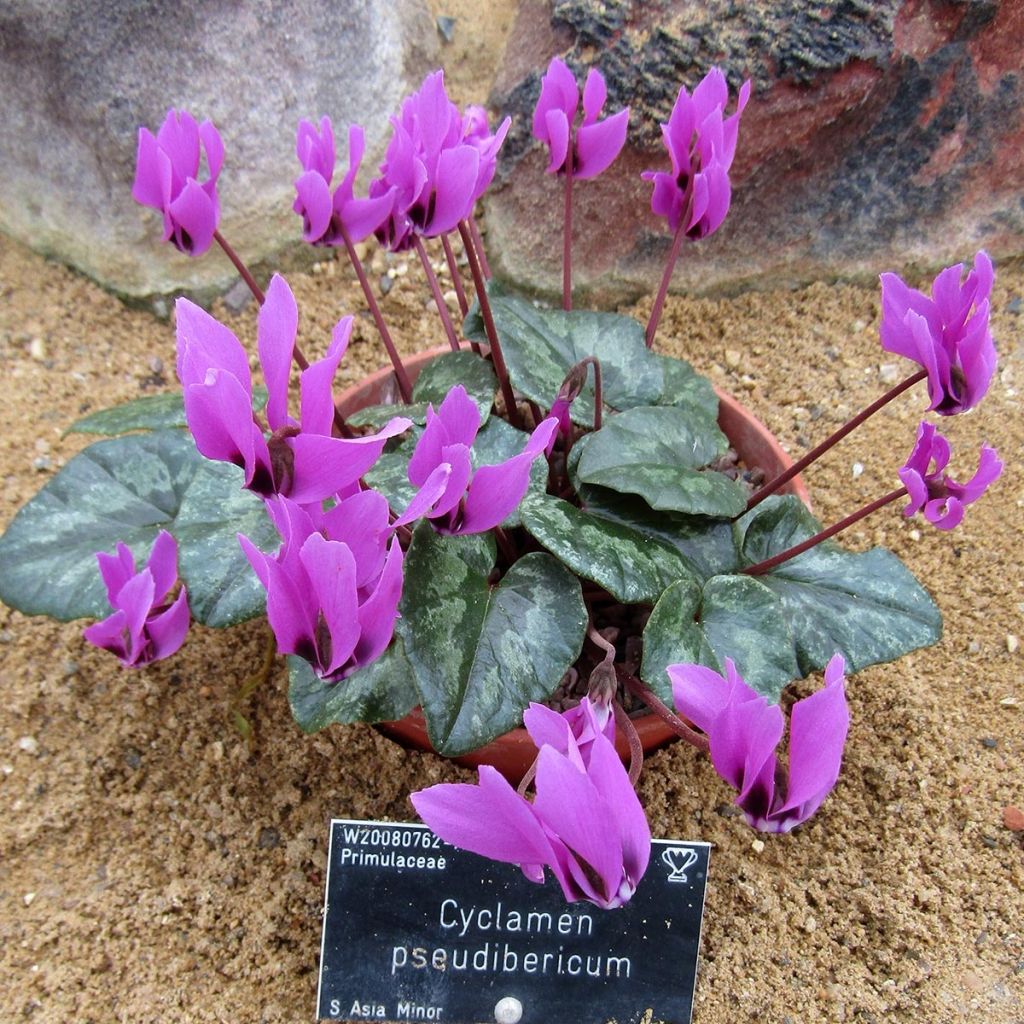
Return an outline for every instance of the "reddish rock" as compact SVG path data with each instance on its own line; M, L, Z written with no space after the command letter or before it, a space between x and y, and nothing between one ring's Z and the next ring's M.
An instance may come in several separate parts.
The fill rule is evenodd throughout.
M1003 809L1003 822L1006 828L1012 831L1017 832L1024 831L1024 811L1013 805L1009 805Z
M836 0L810 5L794 0L755 2L665 0L657 4L610 0L522 0L491 102L517 118L487 210L500 272L531 288L553 292L560 286L562 181L543 174L544 156L528 131L542 71L557 52L582 76L593 63L607 78L611 110L629 103L633 110L628 148L607 175L576 188L574 261L577 286L610 299L648 289L657 281L669 242L665 226L649 210L650 189L638 172L668 165L657 124L668 117L679 83L692 87L712 64L723 67L734 89L749 76L755 91L743 118L733 175L734 195L730 216L718 234L685 251L673 285L687 291L733 290L748 284L875 276L880 270L916 265L923 269L970 258L982 246L997 257L1024 253L1024 80L1019 49L1024 33L1024 0L953 2L944 0Z

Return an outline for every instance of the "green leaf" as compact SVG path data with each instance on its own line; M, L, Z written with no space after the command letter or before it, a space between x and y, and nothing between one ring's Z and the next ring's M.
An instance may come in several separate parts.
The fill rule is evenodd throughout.
M109 607L95 558L96 551L113 551L119 541L129 545L139 566L146 560L157 533L166 528L179 543L179 570L188 589L192 614L206 625L225 626L262 613L265 597L238 544L236 534L243 530L259 544L276 544L277 537L266 518L260 499L241 489L242 472L234 466L209 463L196 450L191 436L176 429L133 435L94 443L74 458L20 511L0 541L0 600L28 614L46 614L63 621L109 614Z
M847 552L832 542L825 542L757 578L780 599L794 639L796 654L802 673L823 668L834 653L842 653L850 671L891 660L941 639L942 615L928 594L894 554L879 547L863 553ZM795 496L771 497L734 525L744 565L751 565L779 553L817 533L821 526Z
M381 657L340 682L327 684L317 676L306 661L295 656L288 656L289 686L288 696L293 716L303 732L312 733L334 723L394 721L403 717L418 703L419 698L413 682L413 669L406 657L401 640L397 636Z
M531 700L543 700L551 694L581 651L587 616L578 580L554 559L544 553L532 553L518 560L495 588L488 581L495 562L494 542L489 534L460 537L442 537L420 523L406 557L406 579L398 628L415 674L431 742L440 753L451 756L471 751L519 724L523 711Z
M701 589L687 580L667 589L653 611L644 632L644 648L641 676L663 699L671 701L671 687L665 670L668 665L684 662L697 662L723 673L725 657L731 658L745 681L770 701L777 702L784 686L800 674L793 650L793 642L779 601L767 587L750 577L738 576L717 576L707 581Z
M187 426L181 391L146 396L111 408L91 413L75 421L65 430L65 434L76 433L116 436L136 431L152 431L174 428L182 428ZM253 393L253 409L259 412L267 403L267 391L263 386L256 386Z
M461 384L480 410L482 425L490 415L498 383L490 362L470 351L460 351L441 354L424 367L414 385L412 396L415 402L433 403L436 408L444 399L452 387Z
M403 511L418 490L408 480L407 469L418 439L415 435L409 437L393 452L385 453L364 477L368 485L384 494L394 510ZM529 435L511 426L503 420L495 417L488 420L477 436L470 453L474 468L501 463L523 451ZM544 493L547 481L547 462L542 458L537 458L531 467L529 493ZM514 528L522 524L518 509L512 512L501 524L504 528Z
M707 429L698 424L696 428L684 409L673 407L637 407L611 417L603 428L590 435L576 465L575 472L579 481L639 495L654 509L723 517L737 515L745 509L746 495L741 485L715 470L702 469L726 450L728 442L717 426Z
M129 436L95 443L73 458L19 511L0 541L0 600L27 614L45 614L63 621L108 615L110 609L94 556L97 551L113 551L119 540L131 547L138 565L146 558L158 531L171 525L191 480L202 461L191 437L177 429Z
M426 423L427 402L407 405L397 404L373 405L365 407L346 417L346 422L349 426L356 427L368 426L379 429L392 419L399 416L411 419L413 423L422 426Z
M673 547L626 526L593 516L560 499L544 494L526 498L520 508L524 527L564 564L578 575L596 582L623 603L655 603L665 589L676 580L693 577L687 563Z
M732 526L729 522L665 511L655 512L642 498L584 484L578 491L584 510L591 516L622 525L647 538L667 544L674 549L701 583L712 576L731 573L738 567L738 555L735 545Z
M650 404L662 406L674 406L684 409L699 422L706 422L710 425L717 423L718 399L710 380L696 372L688 362L670 356L654 353L652 355L662 370L664 383L660 394Z
M197 621L214 628L223 628L265 614L266 593L238 543L237 534L244 534L258 547L269 552L280 545L280 539L259 497L243 488L244 472L234 465L202 459L184 496L173 522L168 527L179 543L179 573L188 590L191 612Z
M646 348L643 327L633 318L617 314L580 310L567 311L536 307L531 301L506 290L494 282L487 287L492 311L513 387L546 409L550 407L569 369L589 354L597 357L601 364L604 402L617 409L660 402L664 389L664 375L660 361ZM589 371L587 386L571 406L573 422L590 427L594 422L593 373ZM487 343L487 337L476 305L465 319L465 337ZM712 420L717 416L717 402L708 412Z

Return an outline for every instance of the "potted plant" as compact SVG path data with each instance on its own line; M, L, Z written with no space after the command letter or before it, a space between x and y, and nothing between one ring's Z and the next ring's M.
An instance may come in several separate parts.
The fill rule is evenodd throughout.
M823 529L795 489L799 472L902 391L926 381L936 416L965 412L983 398L996 364L987 315L993 268L982 252L965 280L960 266L942 271L929 297L884 274L882 345L920 367L793 465L746 419L686 363L656 351L658 321L681 248L715 232L729 210L729 170L750 85L741 87L733 113L724 76L714 69L691 93L683 87L663 132L672 168L652 171L652 210L667 221L673 240L650 320L572 307L572 190L609 167L624 143L629 111L604 116L604 80L592 69L581 92L571 69L555 59L544 78L532 126L564 188L564 277L561 309L546 308L492 280L472 211L491 180L508 121L492 133L482 109L459 110L447 98L439 71L402 105L379 177L356 196L363 132L350 128L347 173L334 185L335 145L330 120L299 125L296 206L307 242L347 250L392 368L336 402L331 383L350 339L351 317L338 322L324 358L310 363L295 343L298 309L285 279L276 275L264 290L218 230L217 182L224 150L214 126L173 110L156 136L141 129L135 198L162 212L165 238L196 257L216 242L238 268L260 305L256 345L265 386L253 384L248 352L229 330L185 298L176 307L177 369L183 390L85 417L70 429L115 435L78 455L25 506L0 541L0 598L23 611L65 619L103 617L84 636L135 669L177 651L192 619L222 628L265 613L288 664L291 711L306 732L344 721L395 722L419 708L431 745L444 756L467 757L513 729L527 760L502 766L520 790L485 763L478 785L439 786L415 795L416 809L443 839L522 866L537 881L550 866L567 897L611 908L627 901L646 868L650 836L633 788L642 766L645 719L709 752L752 826L786 832L814 813L837 779L847 727L844 674L936 641L942 622L928 594L895 556L881 549L848 553L830 538L896 500L947 530L999 475L1001 462L986 446L974 477L961 485L946 472L950 449L931 421L922 424L895 489ZM356 245L372 233L392 250L416 250L448 341L448 350L403 363L368 280ZM823 669L824 686L792 708L788 780L777 779L776 749L786 725L779 698L790 680ZM449 265L463 322L452 319L434 271L427 242ZM298 403L289 404L291 362L301 368ZM457 248L468 264L472 302L460 274ZM485 809L491 823L484 837L476 824Z

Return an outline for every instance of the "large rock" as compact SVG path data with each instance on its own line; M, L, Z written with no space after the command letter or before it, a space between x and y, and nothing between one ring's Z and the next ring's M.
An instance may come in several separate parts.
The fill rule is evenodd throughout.
M561 286L561 182L543 174L544 155L529 135L530 116L549 57L563 54L581 79L591 62L606 74L611 109L632 105L629 145L609 173L576 189L574 259L577 284L612 298L654 286L669 243L665 224L649 212L650 186L638 178L641 169L669 167L657 124L667 118L680 83L692 88L712 64L723 66L734 89L749 76L755 91L744 115L733 173L734 199L730 216L718 234L685 250L673 287L697 291L732 289L751 283L873 275L888 267L941 264L970 257L982 245L995 256L1024 253L1024 73L1021 61L1024 0L945 2L941 0L831 0L811 5L798 0L759 2L664 0L658 4L612 0L523 0L491 102L517 118L488 207L491 245L501 271L525 285L552 292Z
M382 149L389 114L436 60L437 35L424 0L345 0L344 4L309 0L208 0L195 4L156 0L24 0L0 6L0 91L5 108L0 143L0 228L38 250L72 264L103 284L127 295L145 295L181 289L208 291L235 278L231 266L215 250L195 261L160 243L160 215L131 201L137 126L158 127L170 106L183 107L217 124L227 148L220 184L223 233L248 261L258 261L300 238L300 223L290 209L298 166L293 151L298 119L330 114L344 149L346 124L357 120L366 126L371 167Z

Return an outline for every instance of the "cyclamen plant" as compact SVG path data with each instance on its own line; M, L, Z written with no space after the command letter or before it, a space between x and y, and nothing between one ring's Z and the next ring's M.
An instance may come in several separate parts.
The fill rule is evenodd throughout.
M633 715L653 714L710 757L751 827L785 833L813 816L837 781L847 732L846 673L936 642L942 629L938 609L908 570L887 550L848 553L829 539L851 524L900 498L940 529L950 530L1002 472L997 453L983 446L977 472L963 485L947 474L951 446L924 421L895 489L824 529L784 486L863 421L917 383L927 381L931 412L944 417L969 411L985 396L997 362L988 322L993 270L986 254L941 272L926 296L892 274L882 274L881 345L919 367L788 469L754 490L729 469L715 391L687 363L653 351L668 285L685 242L697 243L719 229L730 207L730 170L751 85L744 82L733 107L724 74L713 68L690 94L683 86L663 130L670 168L653 168L651 208L673 235L650 320L572 308L572 186L606 171L626 142L629 109L603 115L608 95L601 73L591 68L581 92L573 70L555 58L543 78L532 128L564 186L563 308L543 308L492 280L473 210L492 180L510 119L492 132L481 107L461 111L448 99L440 70L400 106L380 174L361 197L355 187L365 145L362 126L348 127L348 167L335 186L335 135L329 118L298 124L295 208L307 243L346 249L392 367L399 404L343 409L334 402L333 380L350 338L351 317L338 321L323 358L310 363L296 344L298 307L284 278L274 275L265 292L220 232L217 182L225 150L213 125L172 109L156 136L141 128L134 198L163 215L165 240L196 257L217 241L260 302L256 346L265 388L254 387L247 348L224 326L186 298L176 305L177 369L183 392L92 414L69 429L113 435L73 459L18 515L0 542L0 596L13 607L66 620L114 611L84 635L134 668L173 654L184 640L188 617L221 628L264 614L288 663L290 708L306 732L337 722L394 720L420 705L437 752L463 755L524 722L538 755L517 789L491 766L480 767L478 784L436 785L411 797L421 818L448 842L519 867L535 883L550 869L566 897L613 909L630 900L650 858L650 831L635 789L643 761ZM416 249L450 345L415 376L402 361L355 247L371 234L392 251ZM774 753L786 728L779 696L790 681L822 669L825 685L791 709L788 773L783 779ZM448 311L424 240L439 239L464 321L457 327ZM288 411L291 363L301 370L299 412ZM463 282L456 248L462 248L471 280ZM134 558L152 548L139 573Z

